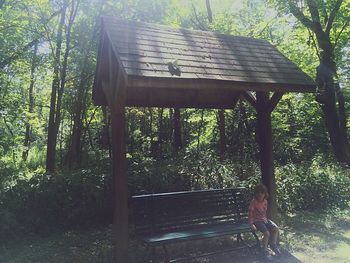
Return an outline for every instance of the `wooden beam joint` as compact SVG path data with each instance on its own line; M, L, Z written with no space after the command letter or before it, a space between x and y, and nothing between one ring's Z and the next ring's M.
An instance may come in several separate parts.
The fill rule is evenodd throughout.
M247 102L248 101L257 111L265 111L268 113L272 113L273 109L274 110L278 103L280 101L284 94L283 92L275 92L270 99L269 96L268 92L263 96L264 92L257 92L257 96L256 97L251 93L253 92L246 91L248 92L243 92L243 96Z
M258 107L257 100L255 96L254 96L252 92L248 91L244 91L246 92L243 92L243 96L246 101L248 101L256 110Z
M272 96L270 100L268 102L267 108L270 113L274 110L278 103L280 101L284 94L283 92L275 92Z

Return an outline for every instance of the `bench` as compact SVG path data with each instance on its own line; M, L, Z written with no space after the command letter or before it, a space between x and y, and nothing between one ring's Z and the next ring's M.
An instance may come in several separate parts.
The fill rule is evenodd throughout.
M236 188L232 189L206 190L195 191L164 193L132 196L134 227L136 236L146 245L148 249L152 249L152 254L148 259L152 258L153 263L156 259L156 247L162 246L164 251L165 262L173 262L185 260L200 256L207 256L219 252L214 252L188 257L184 257L172 260L170 261L167 246L171 243L203 239L231 235L236 235L238 245L229 250L251 247L260 247L259 240L256 234L252 232L247 222L248 210L247 192L245 188ZM254 236L255 241L253 246L248 245L242 238L242 233L250 233Z

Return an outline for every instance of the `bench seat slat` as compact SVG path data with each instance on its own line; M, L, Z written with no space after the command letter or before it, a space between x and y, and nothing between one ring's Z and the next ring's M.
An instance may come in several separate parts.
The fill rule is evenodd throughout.
M158 235L146 236L142 238L144 242L151 243L164 243L178 241L184 241L197 239L208 238L226 235L233 234L241 233L250 232L250 226L247 224L220 224L218 225L214 225L199 227L191 229L184 231L176 231L169 233L160 234Z

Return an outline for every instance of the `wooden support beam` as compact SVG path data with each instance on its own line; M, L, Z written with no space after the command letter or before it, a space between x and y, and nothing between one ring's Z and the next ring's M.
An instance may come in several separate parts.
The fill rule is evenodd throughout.
M240 91L225 88L221 89L196 89L192 88L184 89L171 89L164 88L164 89L149 87L140 88L128 87L127 92L127 99L126 106L162 107L183 108L199 108L222 109L232 109L234 105L241 95Z
M272 112L274 110L278 103L281 99L283 97L284 93L280 92L275 92L271 98L268 103L268 111Z
M282 92L275 92L271 98L269 98L269 92L257 91L256 94L256 99L251 92L244 92L243 95L246 100L256 109L257 113L257 135L259 147L260 159L261 170L262 178L262 183L266 185L269 191L270 196L269 201L269 215L272 219L276 219L277 215L276 187L276 183L274 171L273 156L272 129L272 125L271 114L274 109L282 97L284 93Z
M266 185L269 191L269 217L276 220L277 214L276 188L276 184L274 171L273 156L272 129L271 116L269 94L265 92L257 92L256 100L257 104L256 111L257 109L257 135L259 147L260 158L260 162L262 178L262 183Z
M288 92L299 92L303 93L308 92L314 92L316 88L312 85L296 84L287 84L283 85L279 83L260 83L242 82L221 80L207 79L179 78L181 77L144 77L138 76L128 75L127 82L127 86L130 88L136 87L143 88L148 87L172 89L182 89L184 90L189 88L208 89L217 89L228 88L233 90L242 91L249 91L253 90L256 91L273 92L271 91L285 92L286 90L285 85L288 85Z
M112 113L111 117L112 121L112 156L113 168L114 190L114 203L113 226L112 230L113 252L113 263L128 263L128 250L129 238L128 227L129 229L128 220L128 195L126 155L125 116L125 107L121 103L112 108Z
M126 88L125 79L120 69L121 68L114 57L115 56L111 47L109 47L108 58L109 61L108 66L108 79L103 86L103 89L111 111L112 129L112 154L114 197L113 226L112 231L113 253L113 263L128 263L128 258L129 236L128 230L129 226L128 221L128 194L127 173L126 150L126 138L125 115L126 93Z
M257 101L253 94L251 93L253 92L246 91L242 93L244 98L245 98L245 100L249 102L256 110L257 108Z

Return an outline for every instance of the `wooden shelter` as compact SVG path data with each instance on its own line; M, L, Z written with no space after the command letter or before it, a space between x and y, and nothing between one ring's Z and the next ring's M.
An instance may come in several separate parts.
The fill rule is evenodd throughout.
M93 100L96 105L109 105L112 114L113 174L115 181L115 198L113 240L115 248L115 262L127 262L128 236L128 203L126 167L125 124L125 106L143 107L210 108L228 109L234 107L238 99L244 98L257 110L258 139L261 163L262 180L270 189L272 214L276 214L275 191L275 183L273 163L271 113L285 92L314 92L316 87L313 80L279 52L276 48L264 40L226 35L217 33L173 28L165 26L138 22L132 22L110 17L103 17L95 80L93 91Z

